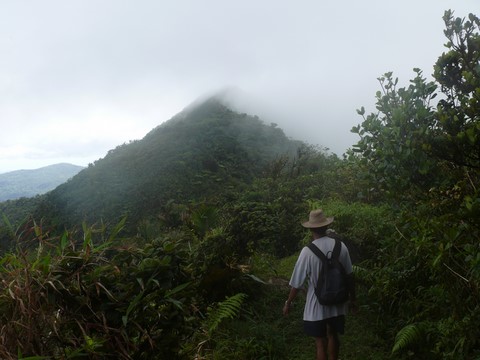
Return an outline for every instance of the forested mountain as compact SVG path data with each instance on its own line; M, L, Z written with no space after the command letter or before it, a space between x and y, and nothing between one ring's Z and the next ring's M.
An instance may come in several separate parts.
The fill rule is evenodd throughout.
M257 117L232 111L214 97L202 103L191 106L147 134L143 139L119 146L76 176L47 195L38 211L39 216L50 218L61 224L76 225L85 220L92 222L102 220L112 223L127 215L128 223L134 225L138 220L158 213L169 201L186 202L204 199L218 198L233 189L249 183L264 170L265 165L277 157L294 155L301 143L288 139L282 130L273 125L266 125Z
M65 163L60 163L32 170L18 170L0 174L0 201L16 199L23 197L30 197L48 192L77 174L83 167Z
M448 11L444 15L448 50L434 63L434 80L428 82L419 68L407 87L401 87L390 71L379 78L381 91L376 92L376 112L357 111L364 120L351 130L361 138L341 159L305 144L290 140L274 125L264 125L258 118L234 112L214 99L188 108L141 139L118 147L67 182L45 195L0 203L0 213L6 214L0 227L3 244L0 273L5 295L0 297L0 358L5 359L29 358L148 359L311 359L313 343L302 334L302 291L291 317L280 317L288 292L288 280L300 250L312 239L300 224L312 209L320 208L334 217L333 230L346 243L353 258L360 310L357 316L349 317L341 352L344 359L430 359L435 360L480 359L480 155L480 19L471 13L465 20ZM15 226L10 214L28 219L20 226ZM81 229L76 225L87 220Z

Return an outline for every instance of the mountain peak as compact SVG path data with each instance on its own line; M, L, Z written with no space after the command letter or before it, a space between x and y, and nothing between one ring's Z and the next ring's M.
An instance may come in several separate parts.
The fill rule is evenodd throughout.
M47 199L52 205L53 216L71 225L77 224L83 220L94 221L100 218L110 221L116 221L123 215L128 214L129 221L136 223L142 219L157 215L168 202L184 203L216 198L247 184L264 172L265 166L277 157L295 153L299 143L287 138L280 128L265 125L258 117L236 112L224 103L232 96L232 91L223 91L215 95L198 100L168 121L149 132L143 139L118 147L77 175L69 182L54 190Z
M251 96L249 94L238 87L231 86L220 89L214 92L208 93L201 96L194 101L181 112L184 113L189 113L203 107L210 107L213 105L220 105L233 111L240 113L245 113L253 115L257 112L254 110L259 108L258 102Z

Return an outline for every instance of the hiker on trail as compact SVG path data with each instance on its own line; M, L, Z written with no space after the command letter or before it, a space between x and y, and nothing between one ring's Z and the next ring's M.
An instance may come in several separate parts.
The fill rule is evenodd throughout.
M290 282L291 290L283 308L283 314L288 315L294 299L308 278L308 287L303 317L304 323L304 333L315 338L317 360L326 360L328 355L328 360L337 360L340 346L339 335L344 333L345 315L349 304L352 310L356 312L355 295L355 288L353 278L351 259L347 248L344 243L327 236L327 228L334 221L334 217L326 217L321 209L310 211L309 220L301 224L304 227L310 229L312 236L312 243L302 249L293 271ZM338 260L341 266L335 265L346 273L342 277L346 282L346 292L340 300L327 301L328 305L321 305L319 300L320 284L325 282L320 280L326 278L319 273L328 267L321 258L308 247L316 246L328 259L332 259L335 245L338 241L336 253L340 250ZM313 249L317 254L319 250Z

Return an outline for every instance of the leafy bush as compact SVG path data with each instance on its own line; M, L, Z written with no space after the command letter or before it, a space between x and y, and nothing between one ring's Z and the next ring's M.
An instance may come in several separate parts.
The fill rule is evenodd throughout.
M77 247L76 234L65 232L60 239L44 236L40 227L34 226L38 246L35 251L20 250L5 255L0 262L0 279L6 286L0 297L1 339L0 356L5 359L14 359L20 354L24 356L43 356L55 358L76 358L86 356L90 358L144 359L177 357L183 342L192 333L193 327L191 315L193 300L192 286L179 243L167 241L151 242L140 248L132 244L123 244L114 242L117 231L103 243L94 244L95 232L85 227L83 237L83 243Z
M361 126L353 129L362 138L355 148L372 181L371 186L384 193L397 214L395 234L381 239L381 250L370 264L372 286L370 294L375 301L371 303L383 319L393 319L391 326L386 323L387 331L397 334L394 352L413 351L416 357L437 359L476 358L479 352L479 327L471 316L478 316L480 306L479 247L480 240L479 145L480 74L479 67L480 19L471 13L467 19L453 18L453 12L446 11L444 17L448 51L440 56L435 66L435 83L426 81L419 70L408 88L397 88L397 80L389 73L379 79L383 90L377 93L377 112L367 116ZM437 94L438 84L443 95L436 108L429 103ZM363 116L364 108L358 112Z
M356 262L374 257L382 250L384 242L395 233L395 215L390 207L386 205L375 205L359 202L348 203L340 200L327 200L322 202L318 201L310 201L309 203L311 208L322 208L328 216L333 216L335 219L331 227L340 238L345 241L351 250L351 255Z

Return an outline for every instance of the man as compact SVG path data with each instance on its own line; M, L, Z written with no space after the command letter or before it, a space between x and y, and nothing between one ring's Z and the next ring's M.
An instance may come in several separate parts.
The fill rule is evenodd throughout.
M317 360L327 360L327 352L329 360L337 360L340 346L339 335L344 333L345 315L347 311L347 302L339 304L326 306L320 304L315 294L315 289L322 264L320 258L311 251L308 247L304 247L297 260L290 282L291 289L283 310L284 315L288 315L292 302L308 278L308 287L303 317L304 323L304 330L307 335L315 338ZM320 249L325 255L334 250L335 240L327 235L328 226L334 221L334 217L326 217L321 209L310 211L309 220L301 224L304 227L310 229L312 236L312 243ZM351 259L347 247L342 243L339 259L345 270L348 279L349 301L353 311L356 311L355 296L355 288L353 278Z

